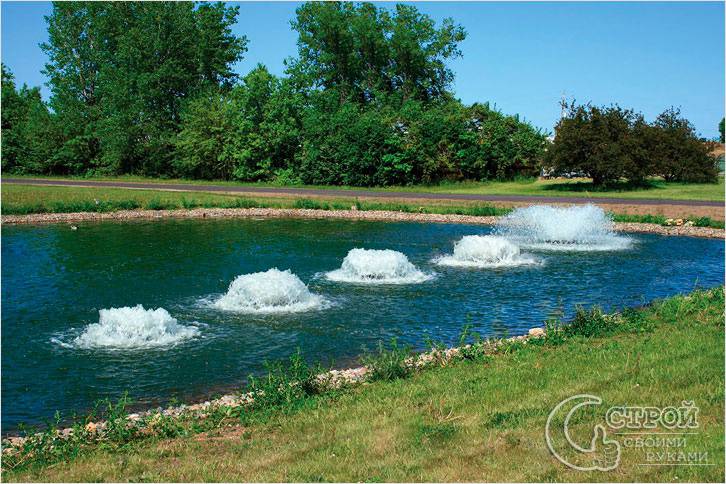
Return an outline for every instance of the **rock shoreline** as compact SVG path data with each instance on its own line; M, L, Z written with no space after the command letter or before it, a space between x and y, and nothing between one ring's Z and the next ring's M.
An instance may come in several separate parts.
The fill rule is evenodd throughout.
M255 399L255 392L229 393L215 399L193 404L184 404L162 408L156 408L129 414L125 417L127 427L137 426L138 430L152 432L159 418L164 417L176 418L189 417L204 419L212 412L221 409L228 409L252 404ZM317 375L318 386L324 391L339 388L343 386L356 386L365 383L370 377L371 371L366 365L339 370L333 369ZM409 357L405 362L410 368L421 369L432 364L445 365L454 359L463 357L462 351L472 348L471 343L463 346L443 349L436 349ZM516 342L527 343L529 339L545 337L544 328L537 327L529 330L528 334L503 339L489 340L479 343L485 352L492 352L506 343ZM42 433L26 436L9 436L2 439L2 455L16 453L31 439L42 438ZM106 421L87 422L84 428L87 433L99 437L103 436L108 426ZM57 438L66 439L72 437L75 429L68 427L57 430Z
M175 219L264 218L331 219L408 222L448 223L494 225L500 217L492 216L481 216L383 211L339 210L256 208L198 208L188 210L184 209L168 210L128 210L98 213L92 212L60 213L45 213L22 215L5 215L0 218L0 223L9 225L32 224L50 224L84 222ZM645 223L615 223L615 229L624 232L642 233L724 239L725 234L724 229L683 225L679 226L667 226Z

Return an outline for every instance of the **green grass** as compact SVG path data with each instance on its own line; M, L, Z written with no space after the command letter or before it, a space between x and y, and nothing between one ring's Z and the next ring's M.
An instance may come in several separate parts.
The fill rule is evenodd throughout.
M384 210L423 213L452 213L466 215L501 215L507 213L511 210L477 202L454 204L445 201L415 204L408 204L393 202L372 202L356 200L355 198L327 200L287 197L249 197L230 194L145 190L134 190L114 188L58 187L4 184L2 188L2 201L1 210L3 215L19 215L37 213L104 212L141 208L151 210L207 208L296 208L320 210L347 210L354 206L359 210Z
M441 193L495 195L564 196L612 197L634 199L652 198L657 199L724 201L724 177L720 176L717 183L707 184L692 184L673 182L666 182L660 179L651 179L646 186L635 186L625 183L607 187L596 187L587 179L577 179L567 180L563 179L543 180L531 178L508 181L471 182L444 182L434 185L398 186L380 188L362 188L366 190L420 193ZM115 177L81 178L63 177L43 177L45 178L156 183L176 183L194 185L246 186L265 187L278 187L282 185L271 183L243 183L239 182L151 178L136 176L119 176ZM361 187L316 185L284 185L290 187L344 190L357 190ZM35 177L22 177L30 179Z
M418 213L454 214L477 216L501 216L510 212L511 208L476 202L431 201L411 203L363 201L352 198L337 198L332 200L286 197L251 197L228 194L147 190L134 190L113 188L57 187L5 184L2 188L1 212L5 215L20 215L38 213L104 212L134 209L162 210L167 209L222 208L297 208L321 210L346 210L354 206L359 210L382 210ZM667 217L660 215L638 215L614 214L614 220L621 222L644 222L664 225ZM694 222L696 226L723 228L724 222L706 217L683 217Z
M196 427L158 420L158 433L129 438L125 427L103 442L62 454L62 446L47 446L60 454L45 461L29 461L2 474L6 481L500 481L724 481L724 293L721 287L661 301L642 309L609 316L596 309L581 310L570 326L550 322L548 336L528 343L509 342L491 351L468 351L463 358L403 374L398 371L405 349L385 347L369 357L384 370L369 384L322 394L311 389L310 370L293 359L287 366L278 366L257 388L270 393L260 407L240 412L217 412ZM587 473L571 470L555 460L545 447L544 425L551 408L564 399L579 393L591 393L603 398L603 405L578 413L573 435L585 446L596 423L603 423L604 412L609 406L638 405L665 407L692 400L699 409L697 434L688 437L686 451L708 452L709 466L639 466L645 460L642 450L624 447L620 466L615 471ZM294 380L304 384L290 386Z
M661 225L668 225L666 221L670 218L662 215L646 215L624 214L612 214L614 221L619 222L642 223L649 223ZM724 228L724 222L722 221L714 220L707 216L699 217L692 216L690 217L686 217L685 220L692 221L694 226L701 227Z

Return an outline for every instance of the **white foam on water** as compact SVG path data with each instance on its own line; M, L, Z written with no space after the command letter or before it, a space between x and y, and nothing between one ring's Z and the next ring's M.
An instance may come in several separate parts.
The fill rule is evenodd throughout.
M99 310L99 322L88 325L80 335L64 346L68 346L86 349L132 349L162 347L170 346L199 335L199 329L194 326L182 325L163 308L153 309L145 309L141 304L134 307L126 307L103 309Z
M557 207L546 205L538 205L517 209L502 219L495 229L495 233L506 238L523 248L546 250L569 251L606 251L623 250L632 246L631 238L615 233L613 220L601 208L591 204L566 207Z
M325 273L325 277L330 281L367 284L404 284L421 283L433 279L435 274L428 274L421 271L409 261L405 254L397 251L355 248L350 250L344 259L340 269Z
M432 260L437 264L445 266L487 268L512 267L541 264L540 260L528 254L521 253L520 248L503 237L488 235L468 235L456 242L452 254L439 257Z
M290 270L280 271L276 267L267 271L241 275L233 280L225 294L211 304L215 307L223 310L247 313L275 313L298 312L324 308L329 303L322 296L311 293L306 285L294 274Z

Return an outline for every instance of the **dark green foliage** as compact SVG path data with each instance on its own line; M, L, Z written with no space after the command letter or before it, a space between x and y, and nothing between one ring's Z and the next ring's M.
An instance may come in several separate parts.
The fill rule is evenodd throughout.
M588 105L577 105L573 102L565 106L568 112L556 126L556 136L545 157L545 165L556 173L563 174L569 173L584 174L591 177L594 185L613 185L626 178L633 185L643 184L648 176L661 176L667 181L696 182L715 182L717 178L715 159L709 155L712 147L698 138L691 123L680 115L680 111L672 108L665 111L651 124L647 123L641 114L617 106L599 107Z
M182 128L175 142L176 152L171 164L175 172L183 177L192 178L215 179L230 179L234 170L234 165L229 155L227 148L234 133L233 126L233 119L234 107L229 96L216 90L212 90L189 101L181 112L181 124Z
M25 84L18 90L15 84L13 76L3 63L2 68L2 151L1 155L3 171L21 173L45 173L49 171L48 161L54 153L56 135L51 114L46 104L42 101L39 88L28 88Z
M655 122L650 129L650 144L648 150L655 172L667 181L696 182L714 182L717 177L716 161L710 154L711 148L710 143L705 143L698 138L694 126L686 119L682 117L678 109L670 108L659 115Z
M603 107L577 106L573 102L568 108L568 114L557 123L555 141L547 152L545 164L557 173L582 173L592 178L595 185L601 185L616 182L625 177L642 180L648 170L644 168L645 159L641 156L642 152L633 133L637 129L641 129L644 123L642 116L631 110L626 110L616 106Z
M426 101L446 96L454 74L446 67L446 60L461 56L458 45L466 36L465 29L446 18L438 28L430 17L421 13L413 6L397 4L394 11L379 8L371 3L333 2L308 2L298 8L292 26L298 33L298 58L293 63L290 70L303 86L310 89L334 92L336 101L342 104L346 102L368 103L381 95L394 95L403 100L412 99Z
M372 3L308 2L298 7L292 27L298 34L298 56L288 60L285 78L275 76L260 64L239 80L231 68L247 50L247 39L231 33L239 10L221 3L163 2L57 2L48 18L48 42L41 45L49 60L45 68L52 94L49 105L43 103L38 89L16 88L10 73L3 67L2 166L5 172L74 175L134 174L297 184L380 186L438 183L445 180L486 180L536 176L543 164L557 172L583 172L592 177L595 185L615 184L623 179L642 186L650 175L685 182L715 181L716 171L709 146L697 139L692 125L671 108L649 125L640 114L617 107L568 106L568 115L557 125L555 142L547 148L545 134L517 116L508 116L485 104L463 105L451 92L454 75L446 63L462 55L459 47L467 33L449 18L438 23L409 4L388 9Z
M287 78L277 78L259 64L229 93L215 93L190 102L182 114L182 130L177 140L175 167L180 176L294 183L367 186L401 185L464 178L481 180L536 173L544 147L544 135L527 124L491 109L486 105L464 106L447 91L453 78L443 60L460 55L457 45L464 37L463 30L448 19L437 29L431 19L408 6L397 6L395 13L369 4L333 3L309 3L299 7L293 27L299 32L299 57L289 65Z
M544 135L530 125L491 109L486 105L463 106L460 102L448 99L432 102L409 100L400 105L371 103L363 104L349 102L330 108L316 104L306 110L303 119L304 144L297 157L297 170L302 181L311 184L343 184L363 186L376 185L383 186L438 182L447 179L469 179L482 180L535 174L538 170L545 145Z
M54 172L79 174L92 173L142 173L156 175L169 172L184 101L212 89L228 89L236 78L231 68L246 49L246 39L235 37L230 31L236 19L238 7L226 7L220 3L196 5L190 2L56 2L48 20L49 41L41 46L50 59L45 69L52 91L51 106L56 114L61 132Z
M447 179L475 179L508 178L536 173L544 147L544 135L516 117L506 116L484 105L465 106L450 93L453 75L446 62L461 55L458 44L466 37L463 28L447 18L439 24L413 6L399 5L389 10L370 3L306 3L299 7L292 26L298 33L298 56L288 62L287 76L280 79L259 64L238 83L231 66L246 52L246 39L231 34L239 9L218 3L162 2L57 2L48 18L48 42L41 46L50 59L45 69L52 92L49 109L41 101L38 89L16 91L10 75L3 73L3 169L14 172L74 175L135 174L229 180L371 186L435 183Z
M719 131L720 135L719 139L720 143L725 143L725 125L726 119L724 118L723 117L719 124Z

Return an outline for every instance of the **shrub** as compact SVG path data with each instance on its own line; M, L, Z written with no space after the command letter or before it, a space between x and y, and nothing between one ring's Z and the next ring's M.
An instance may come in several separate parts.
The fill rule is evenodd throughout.
M298 348L286 363L280 362L265 362L267 374L262 377L249 376L248 390L254 394L254 401L251 408L269 410L298 403L308 397L320 393L321 386L317 376L324 371L320 366L311 366L306 364Z
M362 358L363 363L369 370L371 380L391 380L408 377L413 371L413 365L411 364L412 350L410 346L399 346L396 338L393 338L388 348L380 341L376 352L372 353L365 352Z
M610 315L603 312L601 308L597 307L586 309L582 307L578 307L572 321L563 327L563 332L568 336L598 337L609 334L614 331L618 323L618 319L617 315Z
M680 114L679 110L671 108L660 114L653 124L647 124L641 114L618 106L596 107L590 105L578 106L573 101L567 108L567 115L557 123L555 140L545 156L545 165L559 174L585 174L591 177L595 186L611 185L625 178L632 184L643 184L648 176L661 176L667 181L698 182L712 182L717 180L716 160L709 154L713 147L698 138L692 124Z
M294 208L302 209L323 210L329 210L330 206L325 202L320 202L315 200L309 199L297 199L294 204Z
M653 173L661 176L667 181L696 182L716 182L717 176L716 159L710 155L712 148L711 143L705 143L699 139L692 124L682 116L679 109L670 108L659 115L650 130L650 140L648 150L654 168Z
M554 142L547 152L545 163L557 173L581 173L591 177L595 186L614 183L629 174L642 172L639 166L643 161L633 134L636 125L641 125L642 117L631 110L625 110L616 105L607 107L595 107L590 105L576 106L573 102L569 107L568 116L563 117L555 128L556 134Z

